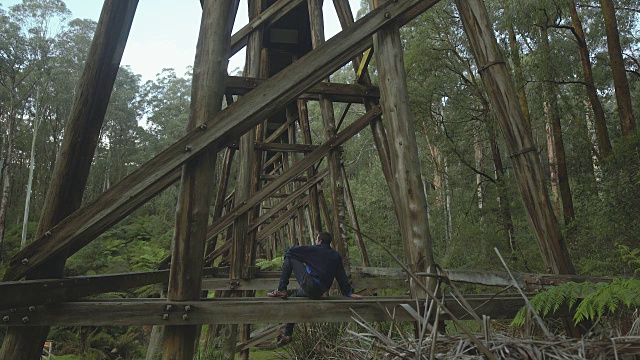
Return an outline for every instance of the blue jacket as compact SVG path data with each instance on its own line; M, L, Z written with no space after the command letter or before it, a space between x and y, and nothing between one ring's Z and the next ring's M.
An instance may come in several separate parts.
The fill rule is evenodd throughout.
M343 264L341 255L330 247L330 245L322 244L308 246L296 246L289 248L285 254L285 258L295 259L306 264L308 273L316 280L325 291L330 288L335 277L339 285L341 292L344 296L352 296L352 290L347 278Z

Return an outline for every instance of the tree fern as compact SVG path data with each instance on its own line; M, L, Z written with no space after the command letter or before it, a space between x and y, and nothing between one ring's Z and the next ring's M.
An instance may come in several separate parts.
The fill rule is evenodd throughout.
M531 299L532 306L541 316L545 316L558 310L562 304L566 304L570 310L575 308L574 319L575 323L585 320L596 320L607 313L614 313L622 307L631 308L640 306L640 280L632 279L618 279L611 282L589 283L591 282L577 283L570 282L556 286L538 294ZM512 325L520 326L524 324L527 308L523 307L513 320Z

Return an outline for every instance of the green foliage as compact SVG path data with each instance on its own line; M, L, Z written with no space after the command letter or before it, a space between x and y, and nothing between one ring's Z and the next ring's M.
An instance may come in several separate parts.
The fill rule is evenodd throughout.
M257 266L263 271L279 271L282 266L283 260L284 262L284 258L285 257L281 256L280 257L276 257L271 260L263 259L257 259L256 262L256 266Z
M630 309L640 306L640 280L632 279L617 279L611 282L589 283L591 282L578 283L570 282L553 287L534 296L530 302L533 307L541 316L545 316L558 310L562 305L566 305L570 310L574 310L574 320L576 324L584 320L595 321L607 313L613 314L623 306ZM520 326L524 324L527 308L523 307L513 320L512 325Z

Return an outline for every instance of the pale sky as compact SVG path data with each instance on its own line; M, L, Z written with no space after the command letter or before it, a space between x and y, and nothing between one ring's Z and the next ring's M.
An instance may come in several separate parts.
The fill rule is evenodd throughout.
M187 66L193 65L201 13L200 2L196 0L139 0L132 27L121 64L131 66L134 73L141 74L143 81L155 79L156 75L164 68L174 68L179 76L185 74ZM103 4L103 0L63 0L72 13L72 18L90 18L97 22ZM327 38L331 37L341 29L334 9L332 1L324 1L325 29ZM247 2L252 0L241 0L234 31L247 24ZM244 67L244 49L230 60L229 71ZM10 6L23 2L21 0L0 0L3 8L8 10ZM354 15L359 8L360 0L349 0Z

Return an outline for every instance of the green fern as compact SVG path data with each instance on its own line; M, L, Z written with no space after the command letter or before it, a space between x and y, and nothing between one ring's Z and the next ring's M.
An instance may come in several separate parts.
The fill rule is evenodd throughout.
M574 320L576 324L584 320L596 320L607 313L614 313L622 307L631 308L640 306L640 280L632 279L618 279L611 282L589 283L591 282L577 283L570 282L556 286L538 294L531 299L531 306L543 317L558 310L562 304L566 304L570 310L575 308ZM526 308L522 307L512 322L512 325L519 326L524 324L526 313Z

